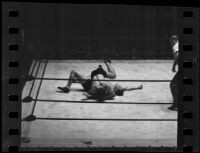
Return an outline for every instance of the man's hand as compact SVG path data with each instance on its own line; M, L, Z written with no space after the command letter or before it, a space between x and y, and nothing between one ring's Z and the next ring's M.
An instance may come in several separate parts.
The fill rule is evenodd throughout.
M85 91L82 95L87 96L88 95Z
M86 92L85 91L82 95L86 96L88 98L92 98L92 95L91 95Z
M172 67L172 72L176 72L175 67Z
M143 89L143 85L139 85L141 86L138 86L138 89Z

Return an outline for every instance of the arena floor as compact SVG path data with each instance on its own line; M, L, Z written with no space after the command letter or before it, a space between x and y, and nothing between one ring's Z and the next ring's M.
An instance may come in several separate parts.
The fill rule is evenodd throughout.
M29 137L32 141L28 143L22 143L22 147L55 146L75 147L102 146L177 146L177 112L166 109L172 104L172 98L169 86L169 82L174 75L171 70L173 60L113 60L112 64L116 71L117 75L117 80L151 80L144 82L130 82L122 81L116 82L125 87L133 87L143 83L143 89L139 90L126 92L123 97L117 97L113 100L108 100L102 103L99 103L93 100L88 100L82 95L83 91L81 85L77 84L72 85L72 91L69 93L63 93L56 88L59 86L63 86L67 83L67 79L71 70L73 69L83 74L87 75L100 64L106 69L103 61L87 60L44 60L40 61L33 61L29 73L38 78L34 81L27 81L22 92L22 99L29 95L34 99L28 103L22 102L22 119L32 114L36 116L36 120L32 121L22 121L22 137Z

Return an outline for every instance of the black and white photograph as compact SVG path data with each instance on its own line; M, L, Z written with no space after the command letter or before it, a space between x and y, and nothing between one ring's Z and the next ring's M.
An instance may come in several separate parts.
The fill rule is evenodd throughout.
M180 13L178 6L133 5L119 4L87 4L20 2L18 4L21 10L18 15L20 19L20 42L19 49L21 49L20 58L21 73L22 81L20 94L21 112L21 148L54 147L79 148L96 147L165 147L176 148L178 136L178 92L180 89L178 82L180 73L179 64L180 54L183 52L180 46Z

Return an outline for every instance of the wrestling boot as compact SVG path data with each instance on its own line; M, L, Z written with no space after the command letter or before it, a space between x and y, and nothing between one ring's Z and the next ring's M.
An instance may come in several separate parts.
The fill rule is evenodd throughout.
M111 63L112 63L111 60L105 59L104 58L104 63L108 63L106 62Z
M68 93L70 91L68 87L59 87L57 88L63 91L63 92Z
M102 69L102 65L97 66Z

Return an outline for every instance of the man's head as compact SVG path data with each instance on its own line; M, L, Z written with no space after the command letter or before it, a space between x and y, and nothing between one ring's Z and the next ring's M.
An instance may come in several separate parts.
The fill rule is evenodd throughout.
M119 84L115 84L114 87L114 91L117 96L123 96L124 92L124 90Z
M95 89L94 95L93 93L94 98L100 100L104 100L104 96L105 97L107 93L105 88L101 86L97 87Z
M176 35L172 35L169 39L170 44L173 45L179 40L178 36Z

